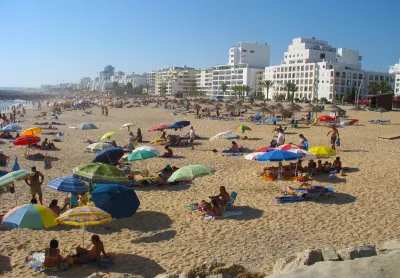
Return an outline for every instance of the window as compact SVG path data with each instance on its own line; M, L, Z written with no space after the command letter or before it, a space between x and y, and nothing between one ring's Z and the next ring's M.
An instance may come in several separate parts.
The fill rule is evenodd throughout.
M286 72L284 78L287 78L287 75Z
M321 53L320 55L320 59L325 59L325 53Z
M330 86L330 92L333 92L333 86Z
M250 50L250 53L254 53L254 51L252 50Z
M301 71L304 71L304 66L301 66Z
M302 79L304 77L304 73L302 71L301 76Z
M347 86L351 86L351 81L349 80L347 80L347 84L346 82Z
M289 67L289 72L291 72L292 71L292 67Z
M378 81L379 77L378 75L375 75L375 81Z
M297 71L300 71L300 66L297 66Z
M383 81L384 79L384 77L382 76L380 76L380 80Z
M357 79L357 73L353 73L353 79Z
M242 50L242 52L247 52L247 50Z
M310 65L310 70L313 70L313 65Z
M313 72L310 72L309 75L311 78L313 76Z
M299 80L296 80L296 84L299 85Z
M303 84L303 79L301 79L300 82L300 84Z
M295 73L292 73L292 78L295 78Z
M359 74L358 77L358 79L363 79L363 74Z
M306 79L308 77L308 73L306 71L305 75Z
M329 94L329 99L332 99L332 94Z
M309 68L307 64L305 67L306 72L307 71L308 71Z
M370 75L369 78L370 81L374 80L373 79L373 75Z

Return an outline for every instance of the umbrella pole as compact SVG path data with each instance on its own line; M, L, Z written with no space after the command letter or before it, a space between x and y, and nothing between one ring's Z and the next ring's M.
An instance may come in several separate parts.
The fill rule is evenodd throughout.
M15 185L14 188L15 201L16 207L17 205L17 194L15 189Z

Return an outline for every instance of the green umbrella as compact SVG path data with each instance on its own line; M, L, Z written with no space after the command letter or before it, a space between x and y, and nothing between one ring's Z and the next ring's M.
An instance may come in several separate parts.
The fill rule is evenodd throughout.
M198 177L211 174L211 173L215 172L215 170L209 167L201 165L189 165L184 167L183 167L174 172L168 180L168 182L180 181L193 179L196 177Z
M133 152L126 157L126 160L130 161L143 160L152 158L157 156L157 154L153 152L145 150L134 150Z
M92 183L108 183L129 184L129 180L125 176L118 168L111 165L100 163L89 163L91 164L86 164L78 166L73 169L73 177L82 180Z

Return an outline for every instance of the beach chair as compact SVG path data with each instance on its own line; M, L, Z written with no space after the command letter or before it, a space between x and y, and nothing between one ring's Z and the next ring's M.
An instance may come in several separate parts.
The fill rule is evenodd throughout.
M233 208L233 205L237 197L237 193L236 192L232 192L230 197L230 201L225 204L227 205L223 206L223 211L225 211Z

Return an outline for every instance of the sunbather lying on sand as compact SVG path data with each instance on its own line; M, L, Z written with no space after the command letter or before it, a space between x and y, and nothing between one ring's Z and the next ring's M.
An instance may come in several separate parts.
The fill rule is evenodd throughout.
M309 192L314 192L319 191L325 188L326 187L320 186L314 186L308 183L304 182L297 188L289 186L289 189L294 190L307 190Z

